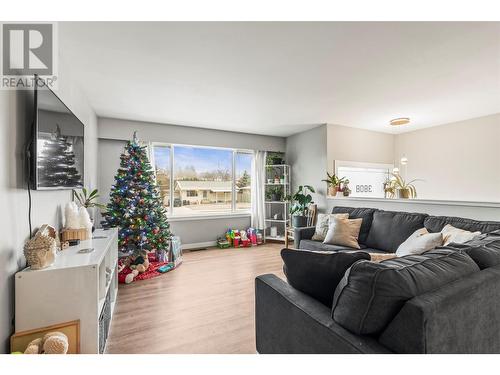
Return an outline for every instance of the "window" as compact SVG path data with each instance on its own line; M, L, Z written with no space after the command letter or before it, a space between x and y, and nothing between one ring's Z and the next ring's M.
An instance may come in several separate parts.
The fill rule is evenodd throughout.
M251 167L254 153L233 149L175 145L153 144L152 151L157 179L165 205L170 215L179 216L194 216L249 211L251 206ZM174 205L168 205L171 200Z
M154 148L154 167L156 175L156 180L159 187L162 200L165 207L170 207L170 180L171 176L170 172L171 168L170 157L170 146L159 146Z
M252 161L253 155L248 153L237 152L235 158L235 172L236 174L235 178L236 190L236 210L250 210L251 206L251 171Z

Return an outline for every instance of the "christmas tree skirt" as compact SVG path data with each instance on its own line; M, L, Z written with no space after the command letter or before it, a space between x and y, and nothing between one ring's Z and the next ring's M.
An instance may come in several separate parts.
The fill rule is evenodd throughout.
M141 280L150 279L162 275L162 273L158 272L158 268L169 263L165 262L156 262L156 258L154 252L147 255L150 263L148 269L144 272L137 275L134 279L134 281ZM118 275L118 279L119 283L125 283L125 277L133 271L129 267L125 267L122 271L120 271ZM124 258L119 260L120 264L126 259Z

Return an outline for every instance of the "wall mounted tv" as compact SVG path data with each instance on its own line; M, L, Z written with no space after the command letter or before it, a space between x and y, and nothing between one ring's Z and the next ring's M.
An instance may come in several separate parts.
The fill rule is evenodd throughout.
M31 186L37 190L82 188L84 179L84 125L64 103L49 88L44 85L43 81L37 78L34 95L34 109L33 136L31 141L30 176Z

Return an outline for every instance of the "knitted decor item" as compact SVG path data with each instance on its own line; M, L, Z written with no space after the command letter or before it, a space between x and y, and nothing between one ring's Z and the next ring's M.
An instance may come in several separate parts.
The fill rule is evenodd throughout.
M143 273L141 273L135 277L134 281L141 280L150 279L161 275L163 274L157 271L161 266L168 264L168 262L156 262L156 257L154 253L148 253L148 257L150 264L148 270ZM126 267L121 271L119 272L118 277L119 283L125 283L125 277L133 271L130 268Z

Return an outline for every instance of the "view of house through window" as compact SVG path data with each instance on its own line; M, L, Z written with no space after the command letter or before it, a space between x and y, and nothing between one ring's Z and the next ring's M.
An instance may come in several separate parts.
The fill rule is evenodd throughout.
M162 200L165 207L170 207L170 181L171 177L170 168L171 161L170 148L169 146L154 146L154 157L156 177L157 183L159 187Z
M253 154L232 149L212 148L178 145L167 146L154 144L153 149L153 154L156 174L164 205L170 208L169 214L177 216L229 213L238 210L250 210L251 202L251 167ZM173 180L170 182L171 175Z
M235 182L237 191L236 200L236 210L250 210L251 206L251 169L253 154L237 152L235 158Z

